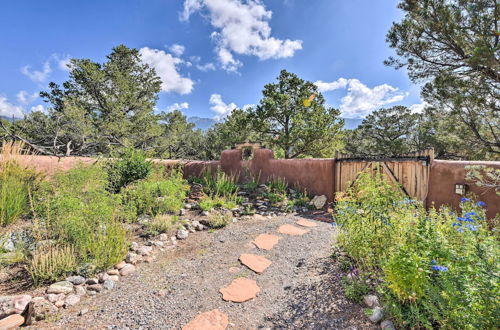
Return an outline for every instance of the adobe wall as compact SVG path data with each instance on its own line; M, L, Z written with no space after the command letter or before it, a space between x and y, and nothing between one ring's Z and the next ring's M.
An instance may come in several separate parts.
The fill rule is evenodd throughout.
M443 205L450 205L456 209L459 207L461 195L455 194L455 184L468 184L469 191L477 195L478 199L487 204L487 214L489 218L493 218L496 214L500 213L500 196L497 195L494 190L488 190L466 181L465 178L466 174L465 167L469 165L484 165L490 167L500 168L500 162L474 161L456 161L434 160L431 165L429 184L429 189L427 199L427 207L434 206L438 208Z
M255 149L252 161L242 160L242 150L227 150L222 153L220 161L154 160L170 168L174 166L182 166L184 170L184 177L199 176L205 168L210 168L213 174L218 167L228 174L238 175L240 181L245 181L245 175L251 175L255 178L259 177L262 184L272 177L284 177L290 186L298 185L309 193L315 195L326 195L331 202L334 196L335 178L335 159L275 159L272 150L266 149ZM485 165L491 167L500 168L500 162L479 162L457 161L434 160L431 165L429 181L429 189L427 197L427 207L449 205L457 210L461 196L455 193L455 184L468 184L469 190L477 195L479 199L488 204L487 213L490 218L500 213L500 198L493 190L488 191L469 182L465 182L465 167L469 165ZM98 158L78 157L25 156L20 159L22 163L33 167L37 170L51 175L58 170L67 170L81 162L88 164L102 161Z

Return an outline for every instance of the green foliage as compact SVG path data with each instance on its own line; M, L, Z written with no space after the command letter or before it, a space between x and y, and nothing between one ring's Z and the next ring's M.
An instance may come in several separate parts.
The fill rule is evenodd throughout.
M365 269L373 269L378 266L381 260L385 260L391 252L391 248L401 242L401 235L413 219L413 212L411 204L406 204L403 196L384 179L381 173L377 173L372 176L370 172L366 171L361 173L355 183L342 198L337 198L336 213L335 219L342 229L338 237L339 244L343 247L350 257L354 259ZM393 214L399 215L395 218Z
M118 159L109 160L106 166L106 170L108 174L108 178L109 184L108 189L114 193L118 193L123 188L132 182L146 178L152 172L152 163L146 159L146 155L139 150L128 148Z
M107 182L106 171L101 167L96 165L90 166L81 165L66 172L56 174L52 181L45 183L33 200L35 216L39 225L37 235L48 239L52 239L73 248L79 265L84 264L91 264L96 271L107 269L124 258L127 250L127 233L119 220L124 219L120 196L111 194L106 190Z
M341 111L325 106L325 100L314 83L303 80L293 73L282 70L276 83L271 83L264 86L263 97L257 107L248 111L248 120L252 125L252 129L270 146L284 151L284 158L309 157L326 157L331 156L342 147L342 134L343 120L339 119Z
M496 230L490 231L486 220L484 203L462 198L461 211L457 213L447 209L426 211L422 205L402 198L396 191L390 192L390 186L380 180L376 174L373 178L364 172L353 188L344 196L337 196L336 218L340 226L339 243L353 259L363 274L369 272L378 276L381 283L378 289L384 298L384 308L401 327L410 328L486 329L498 327L497 313L500 307L498 279L500 272L498 261L500 250Z
M203 186L203 191L208 195L212 197L233 197L234 194L238 192L239 189L236 183L237 179L236 175L229 175L225 173L218 168L215 174L216 175L212 174L211 170L207 168L203 173L200 182Z
M76 268L77 262L75 255L75 251L69 246L65 246L61 245L61 246L46 247L35 250L29 263L26 268L36 286L44 283L49 283L64 279L67 274Z
M472 165L466 167L466 180L473 181L477 186L482 187L489 190L494 190L498 196L500 193L500 169L496 168L479 165Z
M366 280L362 278L356 277L352 279L348 279L347 277L342 277L341 284L344 291L345 296L349 299L356 302L360 303L365 295L367 295L370 291L370 286L366 282Z
M226 226L230 223L232 219L232 215L231 212L218 211L214 211L209 214L208 219L208 223L210 228L219 229L217 228L222 228Z
M268 183L266 184L270 191L275 193L282 194L286 195L288 186L288 184L284 178L276 177L272 177Z
M166 214L159 214L154 217L149 221L145 225L146 229L144 234L147 236L155 236L164 233L168 232L178 221L178 217Z
M223 208L228 209L232 209L237 207L236 199L236 195L233 195L228 198L220 196L216 196L212 197L208 196L204 196L199 202L198 205L202 211L210 211L214 209Z
M387 40L399 58L389 58L385 63L396 68L406 67L410 79L417 83L425 82L422 92L423 98L428 105L429 111L437 118L445 118L449 131L442 130L449 143L458 138L462 147L466 148L465 157L483 159L497 159L500 152L500 138L498 134L500 119L499 97L500 93L500 77L498 69L500 62L498 47L498 5L497 1L481 0L452 0L448 1L438 0L417 1L413 0L401 0L398 6L405 13L400 22L395 22L387 35ZM457 149L460 155L464 155L463 150Z

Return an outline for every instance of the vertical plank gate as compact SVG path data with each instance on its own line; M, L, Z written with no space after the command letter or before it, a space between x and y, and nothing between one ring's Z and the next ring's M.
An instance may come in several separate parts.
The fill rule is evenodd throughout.
M347 155L338 154L336 158L334 188L334 192L345 192L349 187L353 185L360 173L364 171L378 171L382 173L384 178L386 179L410 198L425 202L428 191L428 183L430 171L430 165L434 158L434 151L431 149L425 151L397 157L358 157Z

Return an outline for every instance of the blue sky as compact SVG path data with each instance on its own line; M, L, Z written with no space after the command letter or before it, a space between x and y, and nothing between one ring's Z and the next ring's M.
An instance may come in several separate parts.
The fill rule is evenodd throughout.
M75 1L1 0L0 8L0 115L17 115L36 110L46 110L47 106L37 95L39 91L46 90L50 80L60 83L67 78L66 61L72 57L102 61L115 45L122 44L140 49L144 61L155 67L163 82L158 110L180 109L188 116L216 117L221 118L235 108L258 103L264 85L275 80L280 70L285 69L318 84L329 104L341 108L344 117L361 118L377 108L399 104L418 107L420 103L419 88L410 82L404 70L397 70L383 65L383 60L394 53L385 41L385 36L393 21L400 20L402 13L396 8L397 0L264 0L260 1L230 0L98 0Z

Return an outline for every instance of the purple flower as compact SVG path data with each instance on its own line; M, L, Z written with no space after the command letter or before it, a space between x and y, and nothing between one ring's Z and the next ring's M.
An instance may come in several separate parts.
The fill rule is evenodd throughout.
M439 271L444 272L448 271L448 267L439 265L433 265L431 268L436 271Z
M470 200L470 199L465 197L461 197L460 202L461 203L469 202Z
M485 207L488 205L486 203L482 201L478 201L476 204L477 206L481 207Z
M465 226L472 231L477 231L477 227L473 225L469 224Z

